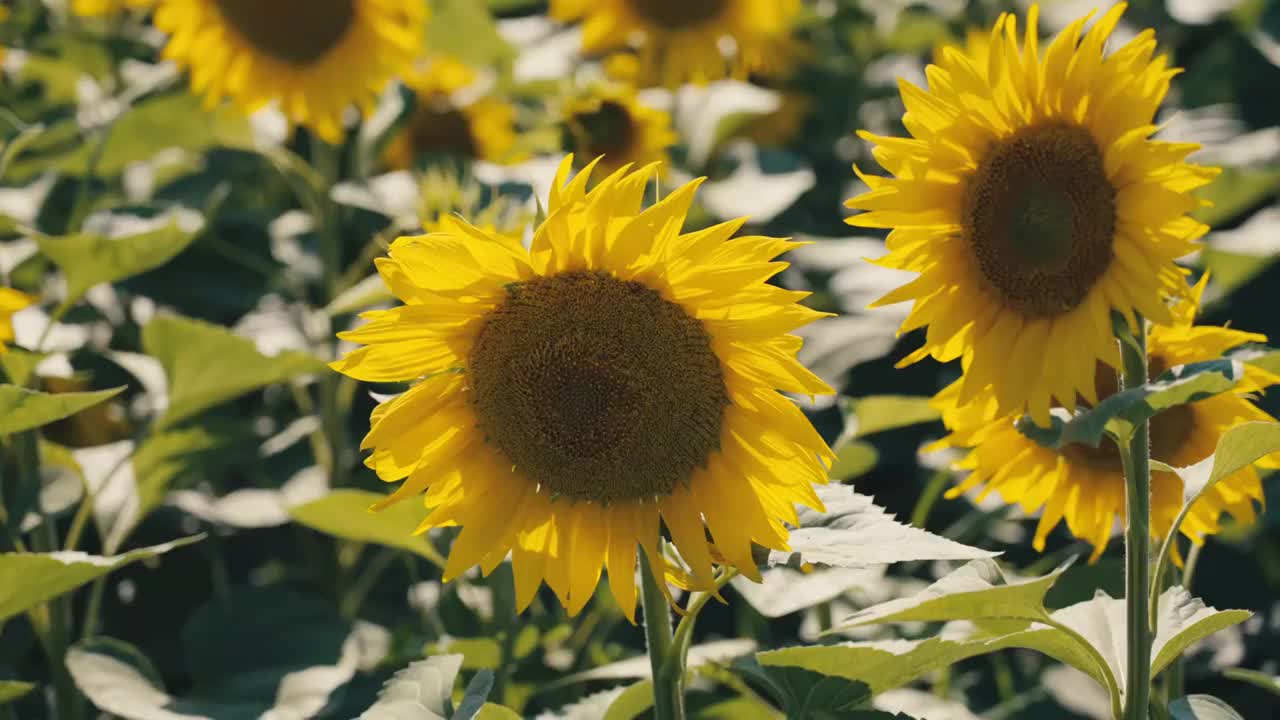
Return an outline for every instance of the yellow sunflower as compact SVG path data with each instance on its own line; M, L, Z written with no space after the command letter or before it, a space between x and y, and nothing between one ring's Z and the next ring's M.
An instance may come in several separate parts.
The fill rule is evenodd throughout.
M971 473L949 493L950 498L982 485L981 498L994 490L1007 502L1019 504L1027 513L1042 511L1034 539L1035 548L1043 550L1047 534L1064 518L1071 533L1095 546L1091 560L1100 556L1107 546L1117 519L1123 520L1125 509L1125 480L1118 447L1108 438L1097 448L1077 443L1057 450L1041 446L1015 429L1016 414L993 419L998 403L989 391L975 402L958 407L959 380L938 394L935 400L951 433L941 444L971 449L956 466ZM1185 467L1211 456L1225 430L1247 421L1269 421L1273 419L1253 404L1248 396L1280 381L1280 377L1253 366L1246 366L1243 381L1231 392L1165 410L1150 421L1151 457L1172 467ZM1153 378L1171 367L1220 358L1226 351L1246 343L1266 341L1266 336L1218 327L1192 325L1203 282L1195 287L1191 296L1175 306L1172 326L1152 326L1148 341L1150 374ZM1250 466L1220 481L1192 507L1180 530L1196 543L1218 530L1221 513L1226 512L1246 524L1255 518L1254 503L1264 500L1258 470ZM1182 503L1182 481L1175 473L1152 473L1152 532L1156 538L1165 538ZM1093 391L1099 401L1117 391L1115 370L1098 363ZM1266 468L1280 467L1280 455L1269 456L1256 465Z
M902 121L913 138L862 136L875 144L874 157L893 177L861 176L871 190L847 202L864 212L847 219L853 225L891 229L882 266L918 272L920 277L880 298L878 305L907 301L915 303L900 331L927 327L926 344L903 361L905 365L931 355L940 362L961 358L965 372L958 394L963 404L990 388L1004 413L1028 411L1038 424L1048 423L1051 403L1075 408L1077 393L1093 402L1095 363L1119 363L1110 317L1115 310L1133 322L1138 311L1160 325L1172 322L1166 299L1185 292L1186 280L1172 261L1190 251L1207 228L1186 215L1203 203L1188 193L1212 180L1218 170L1184 163L1196 144L1153 141L1153 116L1176 71L1158 56L1153 32L1147 29L1110 55L1102 49L1125 8L1117 4L1082 37L1084 18L1071 24L1042 51L1037 40L1037 8L1031 7L1026 33L1020 42L1013 14L1000 16L986 43L969 49L945 48L939 64L928 67L929 90L900 82L906 111Z
M340 142L343 131L342 113L355 103L367 114L381 91L393 77L408 69L421 52L427 4L418 0L335 0L327 3L296 0L158 0L153 23L170 37L163 54L181 67L190 67L192 90L203 95L211 106L226 96L248 114L276 100L290 121L308 127L329 143Z
M7 353L6 345L14 340L15 336L11 317L17 312L33 304L35 300L26 294L10 288L0 287L0 354Z
M608 174L627 164L644 165L653 162L666 162L669 148L676 143L677 136L671 127L671 119L668 113L640 104L635 89L627 85L602 84L593 86L583 94L567 103L564 111L565 127L571 149L578 156L591 158L600 157L599 168Z
M409 391L375 408L363 447L373 451L365 462L385 481L403 483L381 506L423 493L428 512L421 528L460 526L443 575L448 581L476 564L489 573L511 553L519 609L526 608L544 579L572 615L584 608L604 570L620 607L633 618L637 544L658 575L666 571L658 551L660 524L665 524L695 584L711 583L712 562L724 562L758 578L751 545L784 549L797 503L820 507L813 483L824 482L833 455L796 405L778 392L829 393L829 388L794 360L801 339L786 333L822 315L796 303L806 295L766 284L786 264L772 260L795 244L769 237L732 237L744 219L685 234L680 231L699 182L689 183L643 211L641 202L657 164L635 171L625 168L585 190L594 164L569 180L572 157L561 163L543 220L529 248L461 221L437 234L397 239L377 269L404 306L364 314L369 323L340 337L366 345L332 364L336 370L366 382L420 380Z
M583 46L589 52L612 51L638 42L640 83L676 86L688 82L704 83L729 76L742 77L754 72L771 72L787 65L795 51L790 32L801 9L801 0L551 0L550 15L563 23L583 19ZM732 51L725 55L726 38L731 40Z
M513 162L521 159L512 152L516 142L516 108L511 104L493 96L486 96L461 104L456 98L457 93L475 82L476 74L469 66L447 57L435 55L402 80L414 92L414 106L404 126L388 145L383 157L389 165L396 168L410 168L416 159L425 156L438 155L495 162Z

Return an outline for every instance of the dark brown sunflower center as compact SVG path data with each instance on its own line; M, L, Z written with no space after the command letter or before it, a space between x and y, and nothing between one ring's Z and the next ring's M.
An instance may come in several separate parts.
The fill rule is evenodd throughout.
M444 155L472 158L479 156L470 121L466 114L444 102L437 102L430 99L419 99L420 104L410 116L407 130L414 155Z
M312 63L322 57L335 47L356 20L355 0L214 0L215 5L227 23L258 51L284 62L301 65Z
M613 101L604 101L596 111L577 114L573 119L576 129L581 154L589 161L601 155L609 157L624 156L630 151L635 140L636 130L633 118L625 106Z
M1030 318L1054 317L1078 306L1111 263L1116 222L1116 194L1104 171L1103 157L1087 129L1059 123L1028 127L996 143L982 160L963 198L963 234L973 251L983 277L1005 305Z
M1150 420L1149 427L1151 446L1151 456L1158 461L1173 465L1178 464L1177 455L1179 451L1195 431L1195 416L1191 406L1183 404L1162 411ZM1070 444L1064 450L1070 460L1090 465L1096 468L1123 472L1122 462L1117 445L1109 437L1104 437L1098 448L1083 444ZM1095 388L1100 402L1118 391L1118 385L1115 369L1098 362L1095 373ZM1149 377L1153 380L1172 367L1165 358L1154 354L1149 361Z
M646 286L597 272L573 271L512 285L504 302L489 314L477 336L470 358L471 401L486 441L500 450L517 469L555 494L577 499L602 502L668 495L718 448L724 410L729 401L720 364L702 324Z
M629 5L637 15L659 26L670 29L680 29L719 18L731 0L628 0Z

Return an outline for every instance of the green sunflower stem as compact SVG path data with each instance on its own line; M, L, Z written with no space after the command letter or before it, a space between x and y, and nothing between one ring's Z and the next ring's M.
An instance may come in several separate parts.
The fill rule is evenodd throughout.
M675 653L668 601L666 595L651 571L648 560L641 554L641 599L647 646L653 676L654 720L684 720L683 674Z
M1121 442L1121 452L1126 483L1125 584L1127 643L1127 667L1125 689L1124 720L1150 720L1150 664L1153 638L1150 620L1150 518L1151 506L1150 437L1148 422L1144 420L1135 426L1126 441ZM1148 379L1145 321L1138 315L1132 329L1125 323L1117 323L1122 359L1121 387L1127 389L1144 385Z

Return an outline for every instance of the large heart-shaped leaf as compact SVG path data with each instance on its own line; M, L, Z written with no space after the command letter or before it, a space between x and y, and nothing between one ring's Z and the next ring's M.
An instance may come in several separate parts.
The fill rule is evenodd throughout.
M289 512L294 521L318 531L337 537L358 542L369 542L410 551L442 567L445 560L431 544L426 534L414 533L426 514L419 503L406 502L395 504L377 512L370 509L375 503L386 499L386 495L351 489L341 489L308 503L290 508Z
M259 352L252 341L235 335L223 328L193 319L167 315L154 318L142 330L142 344L146 353L155 357L164 368L170 393L169 405L158 422L160 426L170 426L225 401L264 386L288 380L304 374L324 372L324 365L316 358L303 352L284 352L270 358Z
M41 252L61 268L66 276L67 291L61 307L65 310L81 298L90 288L101 283L112 283L164 265L188 246L195 237L193 233L182 229L175 223L152 231L113 239L99 234L83 233L61 237L37 237L37 243Z

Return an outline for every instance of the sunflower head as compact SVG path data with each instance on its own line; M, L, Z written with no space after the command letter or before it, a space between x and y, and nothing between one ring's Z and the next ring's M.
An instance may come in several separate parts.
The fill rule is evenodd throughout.
M1063 519L1074 535L1094 545L1093 560L1102 555L1125 508L1125 479L1120 451L1111 439L1104 437L1098 447L1077 442L1058 449L1043 447L1016 429L1017 415L1000 415L994 394L986 391L971 403L959 404L959 381L938 394L935 401L951 434L940 444L968 450L957 467L971 472L948 496L954 497L971 488L981 487L979 498L995 491L1007 502L1019 504L1026 512L1041 512L1034 545L1043 551L1048 533ZM1150 420L1151 457L1172 467L1186 467L1211 456L1225 430L1247 421L1271 421L1270 417L1251 402L1251 396L1280 381L1280 376L1247 364L1243 378L1231 392L1164 410ZM1195 310L1204 285L1203 279L1173 309L1174 325L1152 327L1148 340L1149 373L1153 378L1176 366L1215 359L1245 343L1266 342L1266 336L1220 327L1194 325ZM1254 504L1263 500L1257 467L1274 468L1280 465L1279 453L1226 477L1193 506L1180 530L1196 543L1220 529L1220 517L1225 513L1246 524L1255 518ZM1152 532L1158 539L1166 536L1181 506L1183 495L1181 478L1172 472L1152 473ZM1118 391L1116 370L1097 362L1091 394L1100 402Z
M399 238L377 269L404 306L365 314L366 324L340 337L365 345L332 365L339 371L366 381L418 381L409 391L375 408L364 447L373 451L366 462L383 480L402 483L383 505L421 494L428 512L421 528L460 526L445 571L446 580L477 564L488 573L510 553L520 608L526 607L544 579L572 614L582 609L606 569L614 596L630 618L634 615L637 547L642 548L657 575L665 571L659 547L661 527L682 556L689 582L703 588L712 581L712 563L732 565L757 578L752 545L783 549L796 503L820 506L812 484L824 481L832 454L797 407L778 392L827 393L830 389L795 361L800 340L788 332L822 315L797 304L803 296L766 283L785 265L773 260L793 243L768 237L733 237L742 219L686 233L682 226L699 182L688 184L645 209L643 196L658 167L622 168L586 190L595 162L571 178L572 157L562 163L547 208L528 249L512 238L454 219L427 236Z
M859 175L870 189L847 204L863 212L849 217L850 224L890 229L883 265L920 274L876 303L914 302L902 331L927 328L925 345L903 363L931 356L943 362L960 358L965 369L957 400L964 404L989 391L1001 414L1028 412L1037 423L1047 424L1052 404L1074 409L1078 397L1095 401L1094 366L1119 364L1109 317L1116 311L1135 324L1140 313L1160 325L1174 320L1165 301L1188 293L1175 259L1191 251L1206 228L1186 214L1203 204L1189 193L1210 181L1218 171L1183 162L1197 145L1154 141L1153 116L1174 75L1149 29L1109 54L1103 48L1124 10L1123 4L1111 8L1084 33L1087 18L1075 21L1044 48L1039 45L1036 6L1031 8L1025 33L1019 33L1014 15L1002 15L984 41L972 37L965 47L945 46L928 72L928 90L901 82L908 139L862 135L874 144L874 158L891 176Z
M14 340L15 336L11 317L17 312L33 304L35 299L19 291L10 288L0 287L0 355L8 351L6 345Z
M787 66L797 51L790 33L801 9L800 0L565 0L551 0L551 16L562 21L583 20L583 45L590 52L614 51L638 42L637 80L643 85L657 84L673 87L689 81L703 83L730 76L742 77L755 72L774 72ZM726 38L732 41L733 52L725 53Z
M578 157L600 158L599 167L603 172L611 172L626 165L643 165L667 160L668 148L675 144L677 137L671 126L669 113L640 104L635 89L626 85L611 84L594 86L566 104L564 115L566 143Z
M319 3L308 0L157 0L154 24L170 36L163 55L190 71L192 88L212 105L227 97L247 113L277 101L289 121L306 126L330 143L340 142L343 133L342 114L353 104L370 113L378 95L392 78L407 71L421 52L427 3L398 0L334 0Z
M468 66L450 58L438 55L419 63L415 72L402 79L413 94L413 107L402 128L390 141L384 154L387 163L396 168L409 168L421 157L438 157L495 162L511 162L521 159L512 152L516 144L516 107L494 95L466 98L464 91L476 83L476 73Z

